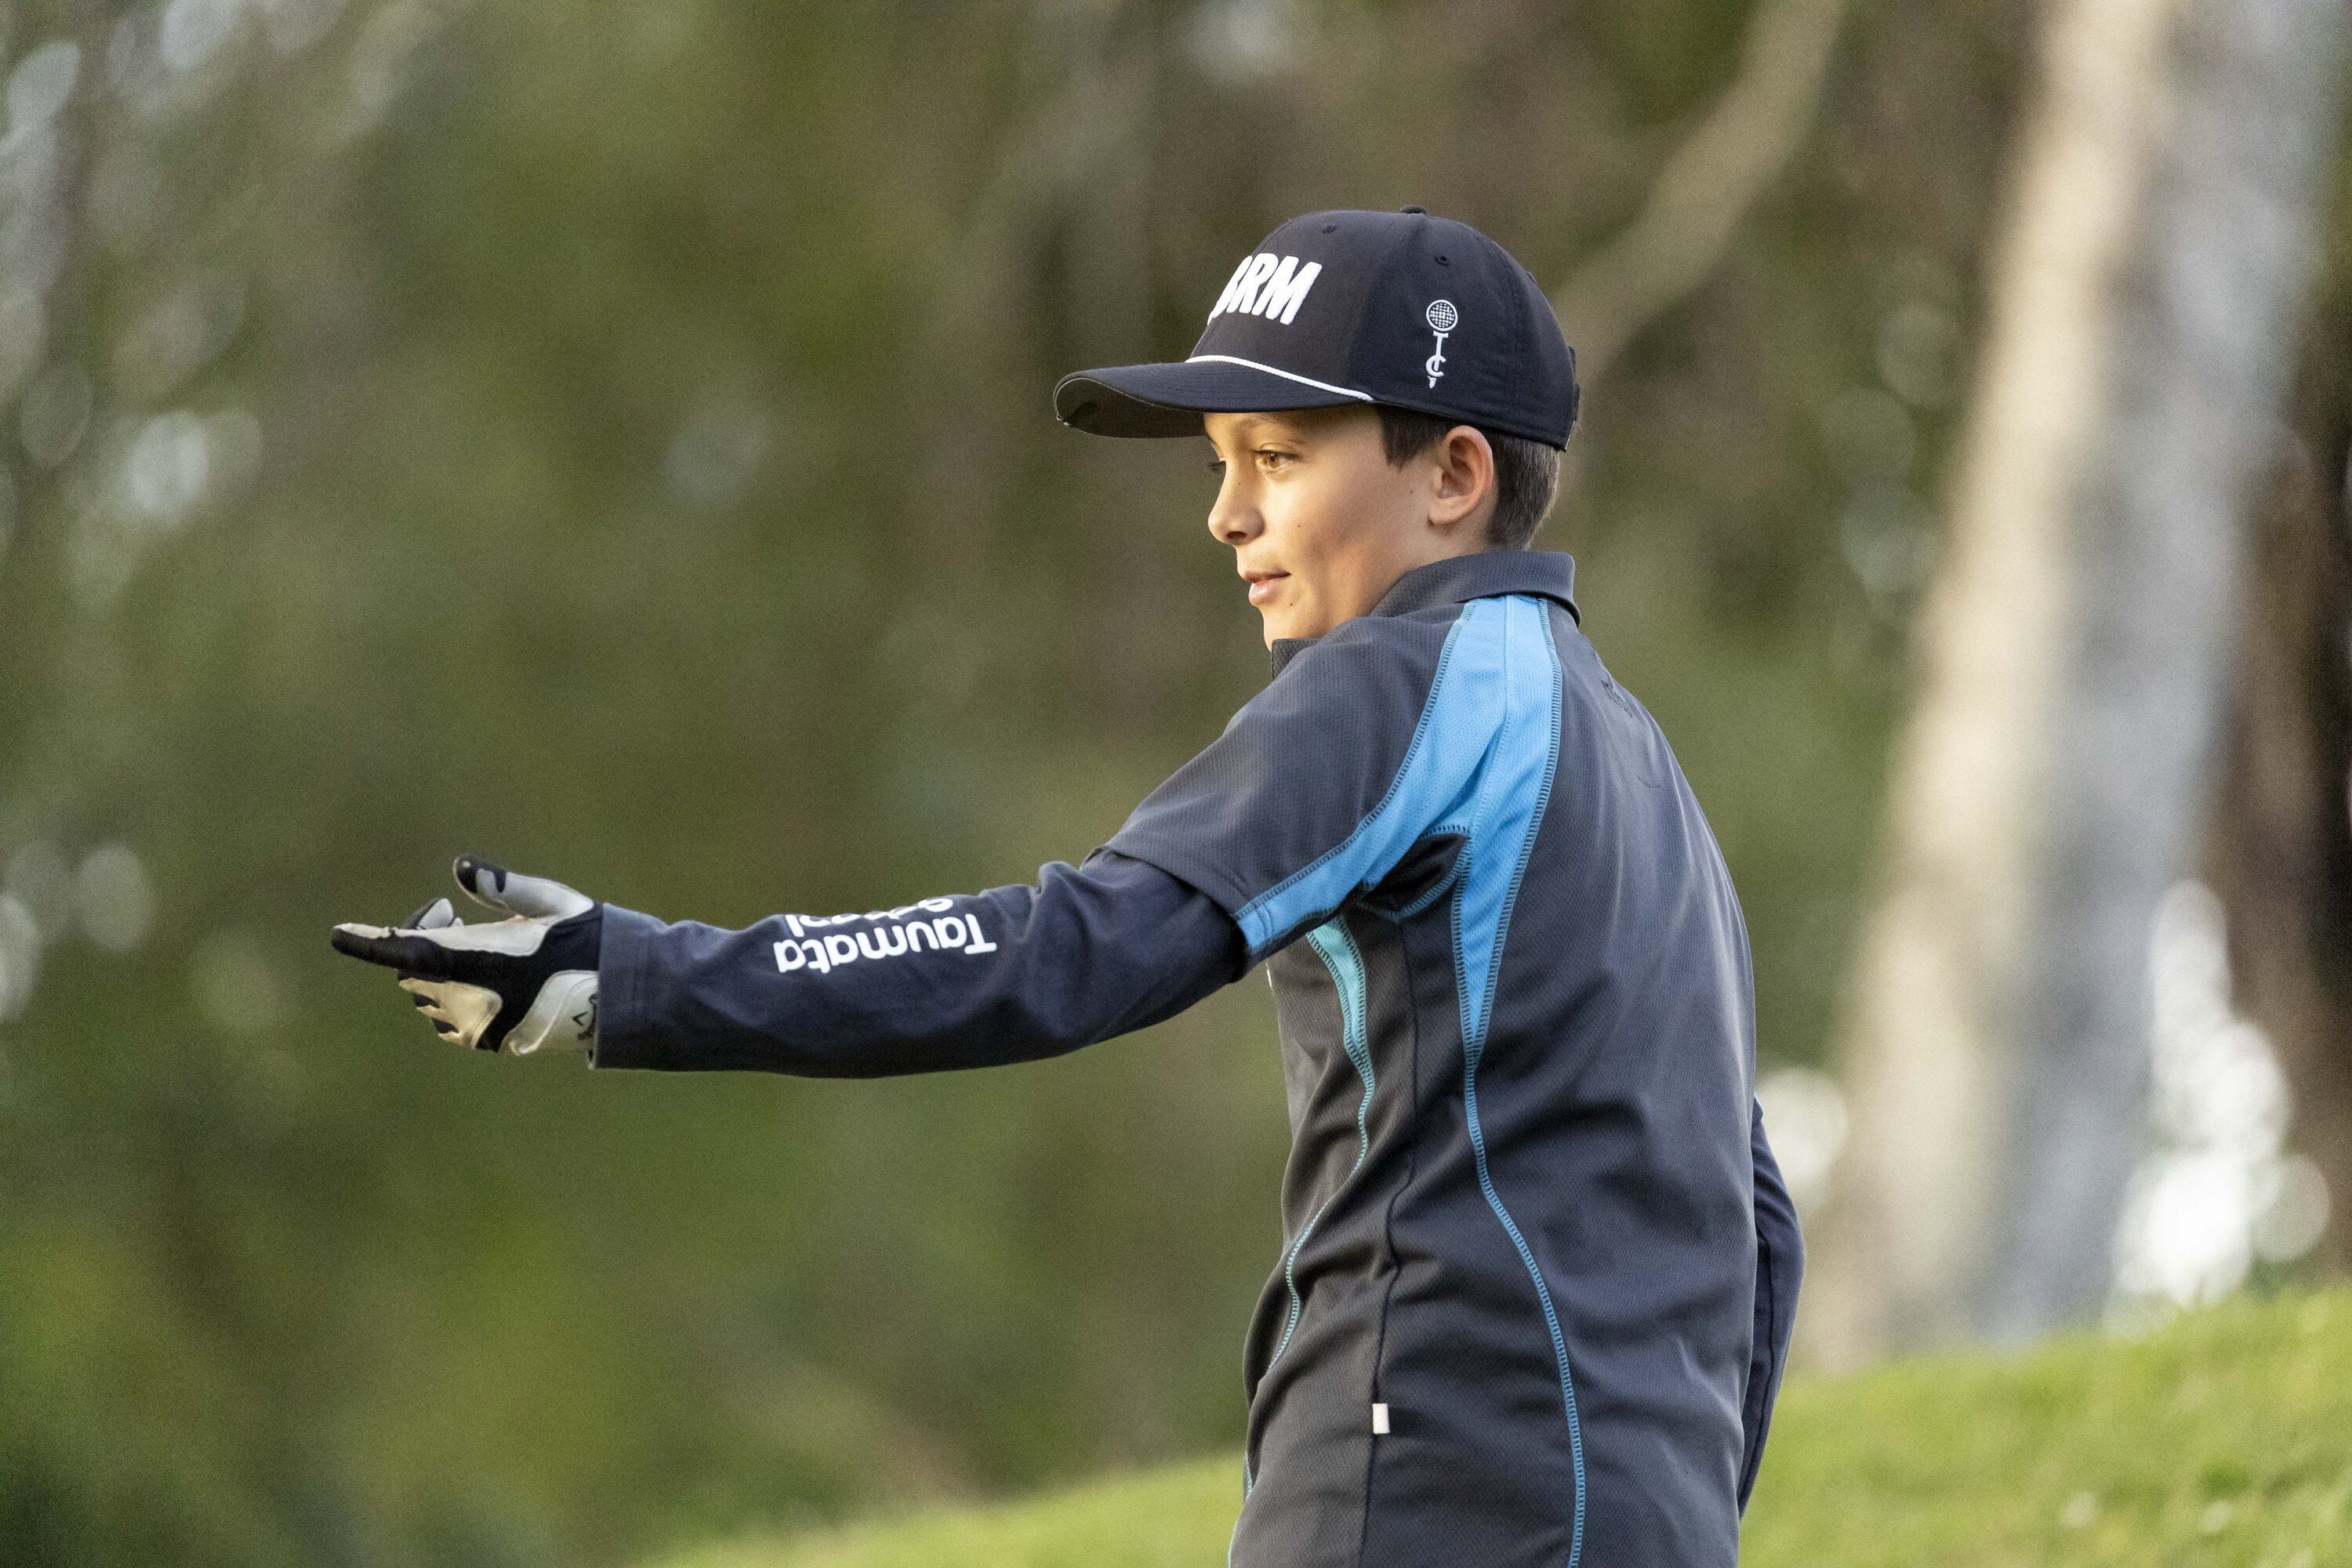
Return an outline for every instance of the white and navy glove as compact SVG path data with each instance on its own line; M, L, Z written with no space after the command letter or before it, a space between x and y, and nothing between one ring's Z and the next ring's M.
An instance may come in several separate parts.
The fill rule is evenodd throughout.
M434 900L394 929L347 922L335 926L331 940L338 952L391 968L443 1038L478 1049L513 1054L592 1048L596 1032L597 970L604 906L562 883L518 873L462 855L453 866L459 887L478 901L509 914L505 920L469 926L457 917L446 898Z

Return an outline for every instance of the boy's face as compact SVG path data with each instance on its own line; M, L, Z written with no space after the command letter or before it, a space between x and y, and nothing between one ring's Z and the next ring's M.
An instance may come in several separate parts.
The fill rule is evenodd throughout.
M1430 449L1396 466L1384 454L1379 416L1369 408L1350 407L1254 414L1211 413L1202 417L1222 483L1207 521L1212 535L1232 546L1251 602L1262 614L1265 640L1319 637L1349 618L1368 612L1401 574L1417 566L1484 549L1493 492L1493 455L1484 437L1469 426L1457 426Z

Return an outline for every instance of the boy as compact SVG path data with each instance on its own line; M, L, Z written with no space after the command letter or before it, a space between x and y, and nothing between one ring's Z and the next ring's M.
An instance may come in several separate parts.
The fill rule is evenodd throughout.
M1190 360L1070 375L1055 391L1064 421L1107 436L1207 435L1223 478L1208 526L1234 552L1275 660L1271 684L1080 866L1046 865L1037 883L856 914L773 917L740 932L659 921L464 858L460 886L514 918L467 927L439 900L401 930L339 926L340 950L394 968L443 1036L485 1049L587 1048L593 1066L855 1076L969 1067L1055 1054L1162 1020L1264 962L1276 994L1294 1142L1282 1190L1286 1244L1248 1332L1244 1498L1230 1558L1242 1568L1731 1565L1789 1339L1801 1244L1755 1106L1751 979L1743 922L1717 846L1660 731L1580 635L1568 556L1524 549L1549 505L1577 405L1572 354L1534 279L1486 236L1415 209L1313 214L1281 226L1234 272Z

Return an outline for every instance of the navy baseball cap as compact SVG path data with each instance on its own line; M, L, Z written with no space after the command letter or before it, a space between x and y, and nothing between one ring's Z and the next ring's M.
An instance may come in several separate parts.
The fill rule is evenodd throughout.
M1573 353L1536 279L1496 242L1469 226L1409 207L1399 213L1345 210L1307 214L1279 226L1232 272L1189 359L1080 372L1063 377L1053 393L1057 417L1077 429L1117 437L1201 435L1202 413L1275 411L1365 403L1396 405L1561 447L1569 439L1579 405Z

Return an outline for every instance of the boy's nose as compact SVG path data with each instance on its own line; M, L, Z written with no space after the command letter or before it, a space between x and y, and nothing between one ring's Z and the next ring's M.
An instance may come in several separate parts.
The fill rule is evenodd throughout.
M1244 499L1232 493L1232 486L1222 489L1208 515L1207 525L1213 537L1230 546L1237 546L1255 537L1263 529L1263 522L1254 507Z

